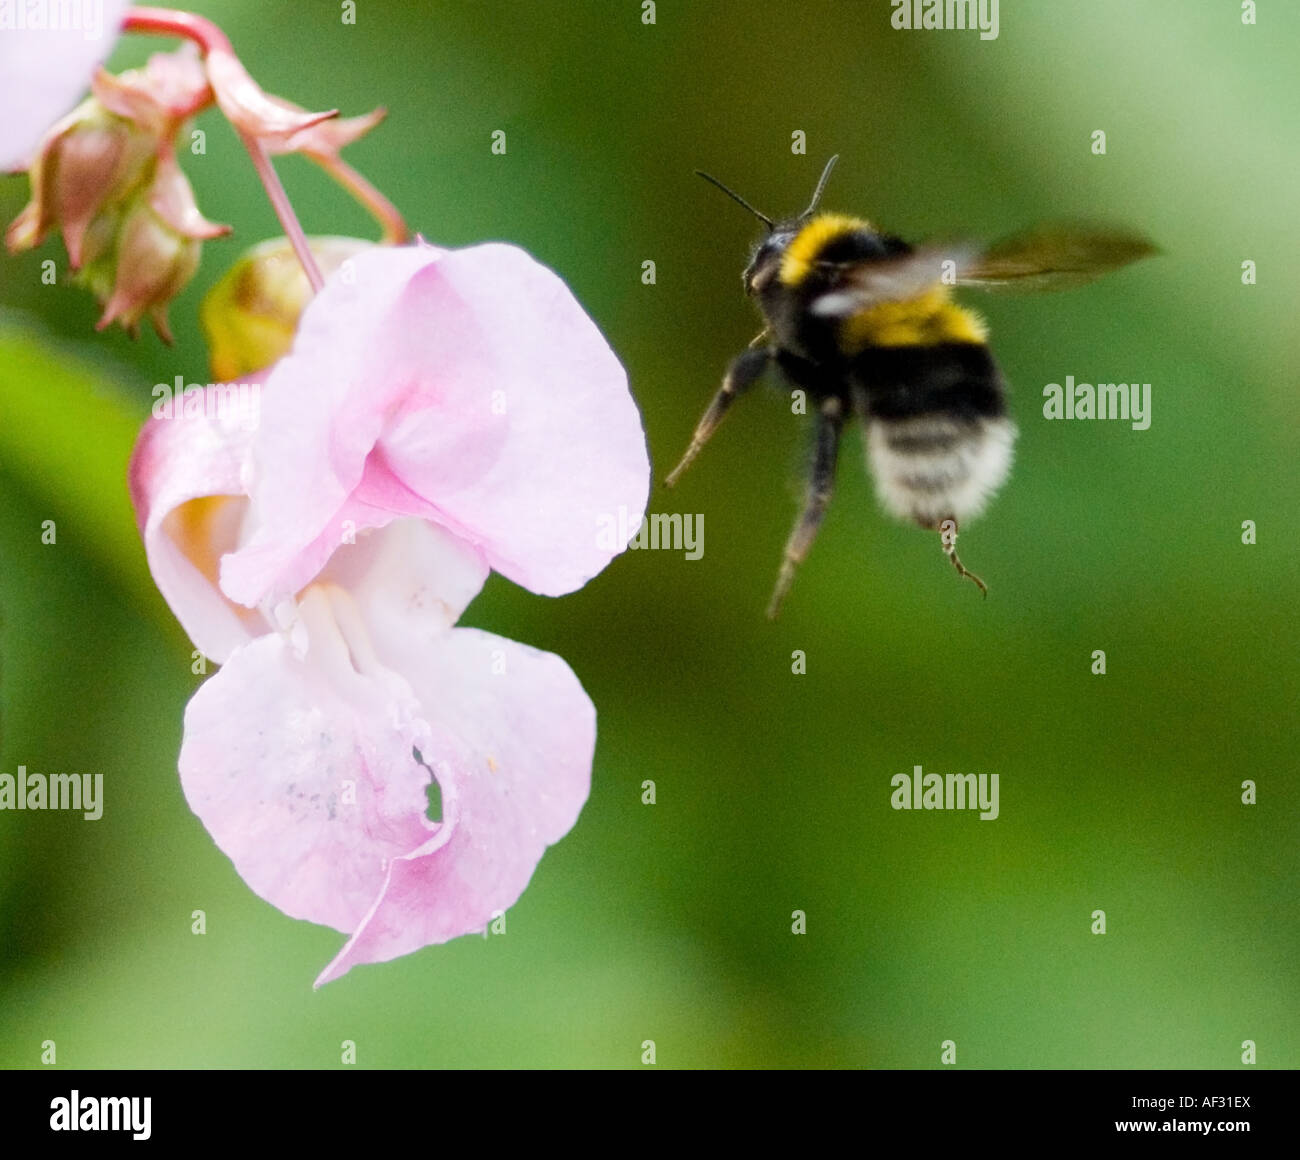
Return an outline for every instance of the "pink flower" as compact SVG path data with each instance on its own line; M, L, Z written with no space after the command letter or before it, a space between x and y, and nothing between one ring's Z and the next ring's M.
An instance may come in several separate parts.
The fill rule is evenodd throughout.
M92 72L109 54L129 4L124 0L104 0L103 4L40 5L12 4L12 14L22 16L17 27L0 27L0 173L25 167L49 126L69 110L89 86ZM75 27L46 27L48 16L64 11L77 19ZM36 22L33 18L41 13L47 18ZM94 18L83 24L82 18Z
M187 709L179 769L189 803L253 890L288 914L336 927L351 938L316 982L330 982L358 963L383 961L484 927L519 898L543 852L573 826L588 793L595 734L595 709L563 659L489 633L453 626L493 567L539 593L569 592L600 571L618 551L598 544L599 516L623 505L640 521L649 485L644 435L619 362L559 278L514 247L492 244L460 251L379 248L352 258L305 310L292 352L273 369L260 395L231 386L198 391L181 418L155 418L141 435L130 478L151 569L163 594L198 647L224 667L197 692ZM426 817L431 776L441 792L441 821Z

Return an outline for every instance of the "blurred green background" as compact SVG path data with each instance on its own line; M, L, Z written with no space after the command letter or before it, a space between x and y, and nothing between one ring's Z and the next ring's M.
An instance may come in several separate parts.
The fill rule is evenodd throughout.
M361 3L353 28L333 0L205 3L264 87L309 108L390 109L389 121L347 153L435 243L512 239L563 274L629 368L659 480L680 452L727 362L758 329L738 281L756 223L691 173L704 167L773 215L802 209L827 155L843 154L825 203L907 235L995 237L1049 216L1101 216L1149 231L1165 255L1086 289L1047 297L967 298L987 315L1021 430L1015 474L985 517L962 531L963 557L992 587L987 602L952 574L935 539L878 513L854 433L843 445L836 502L778 624L762 616L797 501L808 431L778 391L746 398L675 492L653 491L652 510L704 513L705 556L632 551L577 595L547 601L493 577L464 620L564 655L601 713L593 794L573 834L547 854L500 936L467 938L354 973L314 994L310 983L343 937L283 916L248 890L184 803L176 771L191 648L150 582L125 495L124 466L155 382L208 381L196 305L243 248L280 231L232 131L209 111L207 156L182 158L207 217L236 225L236 239L208 244L199 276L170 312L177 346L94 332L90 295L40 285L40 260L65 261L59 241L0 267L0 770L103 772L107 807L99 823L59 814L0 814L0 1066L33 1067L47 1038L65 1067L336 1067L342 1039L355 1040L361 1067L640 1066L642 1040L656 1041L658 1066L935 1067L949 1038L963 1067L1235 1067L1249 1038L1262 1068L1300 1065L1294 502L1297 458L1294 257L1300 9L1263 3L1258 27L1242 27L1236 0L1000 4L1001 33L894 31L880 2L659 2L655 26L642 25L640 1ZM1152 427L1043 420L1041 389L1066 377L1152 383ZM890 810L890 777L913 768L1000 774L1002 816ZM362 212L306 162L290 157L279 168L308 232L374 235ZM127 68L166 43L130 37L109 62ZM0 218L19 212L26 180L0 180ZM1258 286L1241 285L1242 260L1259 262ZM1258 782L1258 805L1239 802L1245 778ZM57 520L57 546L39 542L44 519ZM494 129L507 130L508 154L490 154ZM1106 650L1108 674L1091 675L1092 650ZM1092 130L1107 131L1107 156L1092 155ZM1106 910L1108 934L1089 933L1094 909ZM202 908L208 934L190 934L190 911ZM1244 519L1257 521L1258 544L1240 543Z

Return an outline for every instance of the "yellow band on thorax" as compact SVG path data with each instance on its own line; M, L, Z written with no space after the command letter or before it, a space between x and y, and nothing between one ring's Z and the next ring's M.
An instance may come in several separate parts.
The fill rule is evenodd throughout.
M797 233L784 252L780 269L780 282L789 287L795 287L807 277L820 258L821 253L830 242L860 230L870 230L871 226L865 220L846 215L828 213L815 216Z
M982 343L987 339L987 327L979 315L952 302L949 289L941 285L913 298L901 301L880 303L849 316L842 322L841 341L846 353L855 353L868 346L896 347L933 345L949 342Z
M870 345L888 347L934 345L947 342L983 343L987 336L987 328L979 315L952 302L948 286L936 283L932 288L906 300L880 303L857 312L842 321L840 336L842 348L850 355ZM826 213L815 216L799 230L782 255L779 278L784 287L795 288L808 278L832 242L856 232L873 229L866 220L846 215Z

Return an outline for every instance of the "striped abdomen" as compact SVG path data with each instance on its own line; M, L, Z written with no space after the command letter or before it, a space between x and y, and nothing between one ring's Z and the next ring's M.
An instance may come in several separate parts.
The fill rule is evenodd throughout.
M866 348L854 362L854 386L866 414L868 458L882 506L892 514L934 529L944 519L963 521L979 514L1010 472L1016 428L1007 415L1003 381L987 347L979 342Z

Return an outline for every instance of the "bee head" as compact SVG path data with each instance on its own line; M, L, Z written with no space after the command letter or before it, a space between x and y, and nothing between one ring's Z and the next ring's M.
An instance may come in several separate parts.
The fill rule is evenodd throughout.
M773 228L767 237L756 246L750 262L743 273L743 281L746 293L751 296L760 293L779 275L784 254L798 232L798 223L784 223Z
M807 220L815 213L829 177L838 159L836 155L831 157L824 168L810 203L806 210L794 220L778 223L760 212L739 195L712 176L697 170L697 174L716 186L758 218L767 227L768 235L756 248L749 264L742 275L746 293L751 296L760 293L776 279L780 271L784 254Z

